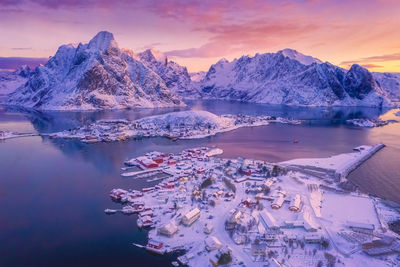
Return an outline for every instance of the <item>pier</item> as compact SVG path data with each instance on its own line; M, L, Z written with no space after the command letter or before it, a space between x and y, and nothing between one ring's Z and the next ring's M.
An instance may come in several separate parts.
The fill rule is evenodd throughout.
M377 144L378 145L373 146L368 149L364 150L361 149L366 147L362 146L354 149L360 149L359 151L362 155L353 161L348 162L341 170L337 170L335 174L340 180L341 181L343 180L353 171L366 161L383 148L385 147L385 145L381 143Z

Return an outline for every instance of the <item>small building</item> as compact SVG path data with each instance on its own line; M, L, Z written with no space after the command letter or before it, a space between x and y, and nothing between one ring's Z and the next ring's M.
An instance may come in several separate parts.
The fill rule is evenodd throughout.
M269 187L267 188L271 188L272 184L273 185L275 181L274 179L267 179L264 184L264 186Z
M182 222L185 226L189 226L195 222L200 216L200 210L197 208L195 208L182 217Z
M272 214L268 212L265 210L264 210L260 212L259 215L260 222L263 224L266 229L275 230L279 229L279 226L276 221Z
M161 157L157 157L152 160L157 163L158 164L159 164L163 163L164 159Z
M289 210L294 211L296 212L300 210L302 202L301 200L301 196L298 194L296 194L291 200L289 207Z
M231 215L228 220L229 223L240 223L242 216L242 212L239 210L235 210Z
M242 175L250 176L252 173L253 172L249 169L243 170L244 169L239 169L239 173Z
M170 237L174 235L178 230L178 227L174 221L168 222L170 223L165 224L158 229L158 234L163 235Z
M210 236L205 239L206 250L209 251L220 249L222 246L221 242L214 236Z
M267 254L267 247L266 243L256 242L254 242L251 246L251 252L252 256L266 256Z
M352 221L348 221L347 224L348 227L352 230L356 232L368 233L372 233L373 232L375 228L374 224L364 223L356 222Z
M277 209L281 208L284 202L284 198L283 195L281 195L275 199L271 205L272 210L273 209Z
M142 156L137 158L136 157L137 162L141 165L146 168L157 168L159 165L151 159L147 158L149 157Z
M204 227L203 231L205 232L203 233L210 234L214 229L213 225L209 222L207 222Z
M316 233L309 233L305 234L304 238L306 243L321 243L321 242L323 239L321 235L322 234Z
M297 240L297 235L293 233L288 233L284 236L284 240L287 241L293 241Z

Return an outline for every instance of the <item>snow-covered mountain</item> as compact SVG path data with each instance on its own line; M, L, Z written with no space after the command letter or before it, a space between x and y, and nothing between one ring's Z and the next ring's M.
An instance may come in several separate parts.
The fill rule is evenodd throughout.
M189 74L190 76L191 81L194 82L198 82L202 81L207 73L208 72L202 71L198 71L200 72L191 73Z
M342 69L327 62L323 63L319 60L312 57L303 55L294 50L286 49L275 53L257 54L253 57L243 56L230 62L224 59L211 66L204 79L198 83L199 93L205 98L227 99L261 103L296 105L331 106L390 106L391 103L383 89L377 84L369 71L356 64L348 70Z
M378 73L374 72L373 75L375 79L381 87L387 93L389 98L393 101L400 102L400 73Z
M314 63L320 64L323 63L322 61L318 59L311 56L305 55L293 49L291 49L287 48L277 52L280 53L284 56L295 60L305 65L310 65Z
M28 79L32 72L32 71L28 66L24 65L12 72L10 71L6 71L0 72L0 95L5 95L9 94L13 92L18 88L26 83Z
M170 60L161 52L151 49L145 51L137 54L137 55L141 62L151 69L156 73L162 78L169 89L173 92L179 94L183 94L189 87L191 82L190 77L186 68Z
M130 54L119 48L111 33L102 30L88 44L70 45L62 45L53 57L43 66L37 67L29 78L26 84L20 87L9 96L8 104L47 110L75 110L108 109L144 107L162 107L184 105L180 98L170 91L162 78L150 68Z

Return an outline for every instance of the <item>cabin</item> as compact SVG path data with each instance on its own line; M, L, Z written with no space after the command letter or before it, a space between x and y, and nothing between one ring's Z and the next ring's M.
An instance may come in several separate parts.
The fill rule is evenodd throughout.
M142 166L146 168L155 168L159 167L159 165L151 159L147 158L149 157L141 156L143 157L139 157L136 159L138 163Z
M164 159L161 157L157 157L152 160L157 163L158 164L159 164L163 163Z
M172 160L172 159L168 161L168 165L175 165L177 163L176 160Z
M146 246L146 249L153 252L161 254L164 254L165 252L164 244L161 242L154 240L150 239L152 240L149 240Z
M291 200L289 207L289 210L296 212L298 212L300 210L301 206L302 203L301 198L299 194L296 194Z
M200 214L200 210L197 208L196 208L192 210L185 215L183 216L181 221L185 226L189 226L193 224L198 218L199 220Z

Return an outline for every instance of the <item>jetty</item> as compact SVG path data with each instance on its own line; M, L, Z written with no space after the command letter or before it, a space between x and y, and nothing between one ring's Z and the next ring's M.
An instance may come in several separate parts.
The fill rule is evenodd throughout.
M383 148L386 146L381 143L371 146L364 145L353 148L353 153L342 154L326 158L309 158L290 160L278 164L288 170L296 171L319 178L326 181L332 180L338 182L345 181L347 176L358 167Z
M336 171L336 175L339 176L340 180L344 179L353 171L366 161L383 148L385 147L385 145L381 143L378 144L371 147L365 146L360 146L353 149L354 150L359 152L361 157L357 157L354 161L350 161L341 169L342 170Z

